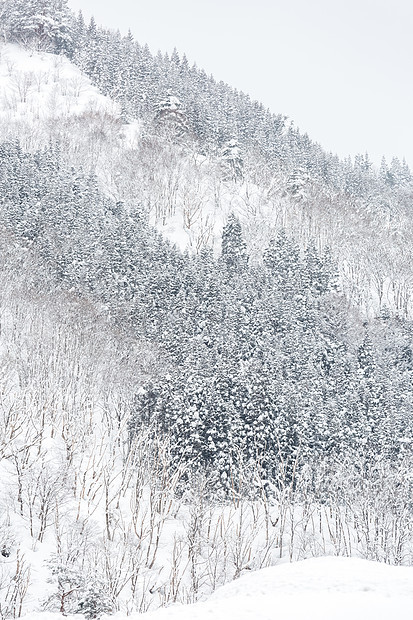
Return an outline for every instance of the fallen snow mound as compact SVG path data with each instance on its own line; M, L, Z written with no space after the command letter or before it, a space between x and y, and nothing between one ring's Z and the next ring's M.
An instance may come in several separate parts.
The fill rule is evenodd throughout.
M144 615L147 620L206 620L212 618L216 620L273 620L277 619L300 620L366 620L411 620L413 616L413 567L398 567L352 558L325 557L288 564L284 564L248 574L216 591L207 601L187 606L175 606L158 610ZM118 614L115 620L127 620L123 615ZM138 614L131 617L138 618Z
M289 564L283 564L245 575L239 579L219 589L206 601L190 605L177 605L144 614L133 614L127 617L120 613L113 616L105 616L104 620L126 620L142 618L148 620L330 620L411 620L413 616L413 567L397 567L354 558L322 557ZM61 620L60 614L40 613L30 615L30 620ZM74 620L79 620L79 616L69 616Z

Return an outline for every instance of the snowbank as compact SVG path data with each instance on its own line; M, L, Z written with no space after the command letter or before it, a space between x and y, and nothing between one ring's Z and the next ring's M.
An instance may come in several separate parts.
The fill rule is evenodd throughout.
M410 620L413 616L413 567L398 567L352 558L325 557L272 567L243 576L239 579L219 589L206 601L191 605L165 608L143 615L148 620L206 620L212 618L216 620L273 620L277 619L300 620L368 620ZM126 616L118 613L116 620L126 620ZM136 613L132 618L143 617Z

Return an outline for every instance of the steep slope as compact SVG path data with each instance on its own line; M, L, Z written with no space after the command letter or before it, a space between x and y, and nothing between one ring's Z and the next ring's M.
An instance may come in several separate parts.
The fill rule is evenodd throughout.
M234 211L241 219L252 259L260 261L263 249L282 227L293 235L303 250L313 239L320 250L329 246L338 265L341 287L350 300L370 316L385 306L403 317L411 313L410 210L412 187L408 169L394 161L391 168L384 166L378 175L364 157L351 166L323 155L328 169L335 165L334 175L328 180L301 162L301 152L312 162L321 160L311 150L317 147L304 138L295 136L300 146L298 152L286 126L273 137L282 155L275 157L259 154L256 146L228 141L205 151L205 138L212 130L194 130L188 105L198 94L192 91L197 73L184 75L172 69L180 59L168 60L165 84L155 59L145 61L138 45L131 41L115 39L96 34L95 46L79 47L78 64L88 71L88 54L95 54L98 62L91 77L102 90L115 97L115 102L99 94L87 77L63 57L5 46L3 50L2 74L3 110L0 128L3 139L12 139L18 135L23 148L33 151L58 140L67 163L97 175L101 186L107 195L131 208L141 205L154 225L179 246L197 252L207 245L219 251L221 230L229 213ZM124 75L125 84L112 87L106 72L100 73L99 62L106 68L113 67L108 55L126 64L132 53L134 72L127 80L124 71L116 71L113 75ZM175 110L169 104L168 90L184 94L183 103L177 102L186 123L177 123ZM146 105L133 113L143 116L125 116L121 108L127 101L135 103L143 97ZM219 95L212 81L207 88L211 106ZM215 122L217 130L224 122L218 115ZM156 93L149 90L156 74ZM149 63L143 77L141 68ZM186 83L191 93L182 91ZM127 90L134 83L133 94ZM226 87L227 98L232 91Z
M24 149L30 150L37 149L53 140L59 139L59 126L64 127L68 123L74 126L81 118L119 115L118 105L98 92L91 84L89 79L64 56L57 56L50 53L27 50L15 44L2 44L0 50L0 87L1 91L0 134L2 141L15 139L17 135Z
M124 119L141 118L147 138L130 157L136 177L136 198L148 207L155 221L164 223L174 215L188 230L190 222L201 228L191 245L195 248L214 239L214 219L222 208L224 216L232 209L240 216L248 231L251 245L258 255L276 229L284 226L297 238L303 248L313 237L319 249L330 246L339 265L342 286L350 300L370 316L385 306L403 317L411 313L411 274L410 270L412 177L406 163L395 159L388 165L384 160L379 170L375 170L367 155L360 155L353 161L342 161L322 149L280 116L274 115L243 93L216 81L176 54L154 57L129 35L124 38L91 22L87 27L79 17L74 26L73 59L105 93L119 101ZM122 191L122 177L129 178L128 165L121 161L113 175ZM204 157L187 160L188 149ZM148 197L153 191L156 198L155 204ZM191 190L191 184L197 186L196 197ZM155 179L147 173L156 169Z
M189 67L178 56L154 58L131 39L70 18L71 36L55 41L49 18L38 32L38 1L2 3L16 15L33 18L23 36L7 22L7 36L23 42L26 49L8 44L1 47L0 178L1 211L0 330L0 510L0 613L1 617L83 615L88 619L119 611L120 617L178 603L195 603L229 581L236 582L200 607L153 612L158 615L226 613L248 580L238 581L241 575L280 563L322 555L351 555L391 564L413 564L412 468L413 424L413 327L411 321L411 175L399 161L374 172L366 157L342 163L247 97ZM262 587L272 591L274 579L283 583L276 599L291 605L291 582L300 583L303 591L316 589L304 565L326 585L305 600L309 607L322 595L331 614L341 602L342 586L324 574L345 565L330 561L272 569L249 577L253 601ZM373 586L375 611L389 608L378 593L391 570L349 561L350 572L372 571L371 584L345 577L343 589L354 593L364 612L371 599L359 589ZM399 570L392 593L401 615L412 596ZM46 0L42 8L64 7L64 0ZM164 239L167 234L190 252L183 252ZM44 49L65 52L83 73L63 55L55 56Z

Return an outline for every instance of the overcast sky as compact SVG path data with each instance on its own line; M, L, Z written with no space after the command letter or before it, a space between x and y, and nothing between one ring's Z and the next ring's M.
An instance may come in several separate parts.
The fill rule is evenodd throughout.
M88 20L93 13L98 24L126 33L129 27L139 43L147 43L153 52L178 50L217 79L224 81L262 102L274 112L287 115L300 129L324 147L343 157L366 151L375 162L380 162L381 156L405 158L413 170L413 0L113 0L69 0L69 5L75 10L81 9Z

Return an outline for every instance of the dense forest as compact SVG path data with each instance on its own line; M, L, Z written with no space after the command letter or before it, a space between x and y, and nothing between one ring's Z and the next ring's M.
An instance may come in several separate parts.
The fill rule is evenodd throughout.
M413 178L406 163L395 159L375 169L366 154L343 162L300 133L286 118L272 113L246 95L215 80L177 54L153 56L145 46L72 14L65 0L4 0L0 5L3 45L16 44L32 53L67 58L103 94L116 103L117 114L89 110L43 124L37 133L15 120L2 121L0 150L1 242L2 252L0 332L3 388L0 406L4 431L0 434L2 471L13 487L0 526L2 558L17 557L16 577L0 603L0 618L20 617L31 578L21 560L10 514L18 515L36 545L50 539L54 549L47 568L56 589L43 599L45 610L85 614L88 619L113 610L140 611L178 601L189 602L251 568L261 568L284 556L294 559L331 552L410 565L413 555L410 466L413 437L412 208ZM177 535L167 560L159 559L164 524L184 512L181 539ZM181 215L189 246L182 250L160 232ZM36 78L14 74L19 106L35 91ZM101 510L103 525L99 534L92 529L93 515ZM138 139L126 145L125 134L138 123ZM232 548L228 556L216 550L218 536ZM67 512L58 513L63 495L71 498ZM241 531L246 549L238 547Z
M207 247L198 255L181 254L148 225L141 213L126 213L123 207L102 196L94 179L64 167L56 150L51 149L33 154L23 153L17 144L1 145L1 191L3 198L2 223L47 264L59 285L104 304L116 324L160 348L165 365L136 396L128 425L131 435L155 420L162 430L172 436L176 458L189 460L195 471L205 468L226 485L231 483L238 459L260 463L270 481L275 479L279 459L293 463L299 451L304 463L319 459L364 454L367 461L378 454L395 462L406 442L412 442L413 363L412 322L384 313L369 323L353 313L337 289L336 270L329 251L320 256L313 244L302 253L282 229L264 252L262 263L250 264L239 218L231 214L222 232L222 252L216 259Z

